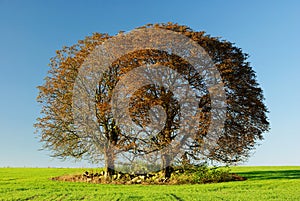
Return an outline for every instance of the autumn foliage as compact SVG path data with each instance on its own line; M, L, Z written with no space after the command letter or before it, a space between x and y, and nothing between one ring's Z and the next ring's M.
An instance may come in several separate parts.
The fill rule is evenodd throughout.
M175 137L179 126L180 112L180 107L173 93L165 88L152 85L145 86L136 91L129 105L129 111L134 122L142 126L150 122L148 112L151 107L158 105L166 111L166 120L162 131L155 137L143 142L123 132L118 126L112 114L110 103L114 88L123 75L140 66L149 64L153 65L157 64L167 66L181 74L200 96L199 107L200 113L198 130L192 141L186 142L184 154L176 156L174 161L169 159L167 153L161 154L162 161L171 164L166 165L166 177L170 177L172 163L181 164L187 163L194 164L209 160L229 164L245 160L258 141L263 139L263 133L269 130L269 123L266 116L267 109L264 103L263 93L257 82L255 73L247 60L248 56L232 43L216 37L212 37L202 32L194 31L188 27L170 23L165 24L151 24L139 28L142 29L153 28L170 30L184 35L196 42L208 53L221 75L226 95L226 118L221 136L218 141L218 146L208 153L203 151L203 140L207 133L210 122L211 102L208 91L204 83L203 79L187 61L172 53L153 49L141 50L124 55L114 62L95 88L96 93L95 100L95 111L100 133L106 138L108 143L100 148L95 139L79 135L74 124L72 108L73 87L80 68L86 58L96 47L112 37L107 34L94 33L70 47L64 47L56 52L56 56L50 59L50 69L43 85L38 87L39 93L37 100L42 106L41 114L35 125L44 148L52 151L54 157L65 158L87 159L96 163L105 162L108 176L113 174L116 153L109 150L111 144L123 151L130 153L138 151L142 154L148 150L156 150L169 144Z

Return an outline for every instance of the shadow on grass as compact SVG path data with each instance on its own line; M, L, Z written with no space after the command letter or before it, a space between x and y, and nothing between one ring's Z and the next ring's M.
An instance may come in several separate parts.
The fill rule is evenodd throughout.
M267 171L257 171L243 172L239 172L238 174L251 180L260 180L279 179L300 179L300 170L285 170L271 171L265 170Z

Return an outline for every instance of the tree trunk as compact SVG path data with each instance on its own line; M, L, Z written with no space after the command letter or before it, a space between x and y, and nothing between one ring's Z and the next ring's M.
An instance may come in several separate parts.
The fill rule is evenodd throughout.
M105 149L104 155L105 153L105 178L107 179L111 179L115 172L114 161L114 154L112 148L111 150L109 146Z
M163 167L163 175L165 179L169 179L171 176L171 172L172 174L173 168L171 166L171 162L170 155L166 154L164 154L162 155Z

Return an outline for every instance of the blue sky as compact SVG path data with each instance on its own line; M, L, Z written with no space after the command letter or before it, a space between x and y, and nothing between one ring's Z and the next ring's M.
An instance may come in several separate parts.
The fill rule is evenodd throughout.
M265 140L260 143L253 155L245 165L300 165L299 105L300 99L300 68L299 64L300 52L300 1L225 1L221 0L203 1L180 1L176 0L164 1L88 1L30 1L0 0L0 95L0 166L58 166L89 166L86 162L75 163L71 161L62 162L49 157L49 152L37 150L42 146L35 137L33 124L39 115L40 107L36 102L37 91L36 86L41 85L47 73L49 60L54 55L56 50L65 45L71 45L94 32L105 32L114 34L121 30L128 31L148 23L165 22L171 21L186 25L197 31L203 30L213 36L219 36L234 43L251 56L249 60L257 74L257 79L264 91L267 105L270 111L269 116L271 124L271 131L265 134Z

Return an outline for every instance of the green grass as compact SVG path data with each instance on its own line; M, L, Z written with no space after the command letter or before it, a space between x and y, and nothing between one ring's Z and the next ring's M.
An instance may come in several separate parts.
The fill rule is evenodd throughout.
M66 174L83 173L82 169L39 168L0 168L0 200L106 200L179 200L256 200L300 200L300 167L233 167L232 171L249 178L245 181L210 184L184 185L112 185L80 183L64 182L48 180L49 178Z

